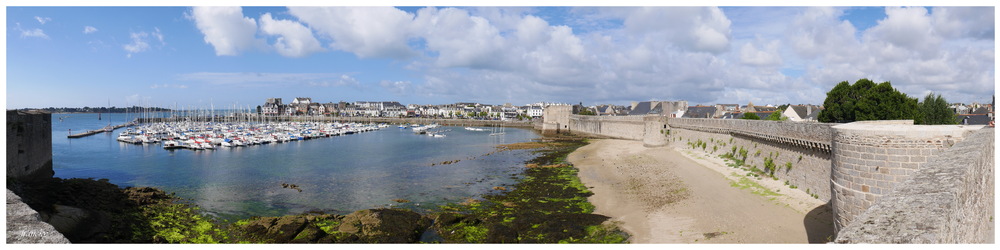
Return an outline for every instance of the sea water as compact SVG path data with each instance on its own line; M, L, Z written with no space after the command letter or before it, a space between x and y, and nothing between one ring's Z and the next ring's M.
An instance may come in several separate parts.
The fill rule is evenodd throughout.
M107 179L118 186L157 187L199 206L206 212L227 219L240 219L252 216L276 216L298 214L311 211L345 214L357 210L380 207L401 207L420 212L433 211L440 205L461 201L495 191L492 187L514 184L523 168L523 162L531 158L531 152L524 150L496 152L496 146L510 143L525 142L538 137L534 131L507 127L503 136L490 136L490 127L483 132L469 131L461 127L439 127L437 131L448 130L445 138L414 134L411 129L402 129L392 126L377 131L317 139L213 150L164 150L161 144L138 145L119 142L114 139L121 130L71 140L66 135L124 122L127 118L122 114L95 114L52 114L53 143L53 167L56 177ZM303 191L281 187L282 184L295 184ZM440 163L458 160L450 165ZM410 201L400 203L398 199Z

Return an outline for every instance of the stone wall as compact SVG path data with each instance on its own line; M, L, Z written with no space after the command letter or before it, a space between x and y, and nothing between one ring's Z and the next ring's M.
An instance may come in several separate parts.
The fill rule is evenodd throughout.
M831 124L802 122L778 121L769 121L734 119L679 118L668 118L668 127L715 133L723 133L779 143L789 144L824 151L830 151L832 134L830 128Z
M6 243L10 244L15 243L71 243L62 234L55 230L53 226L41 221L39 214L22 201L20 197L7 188L6 198L7 202L6 212L7 224L6 238L7 237Z
M572 113L572 106L560 105L552 105L554 106L549 106L544 109L542 129L543 134L558 133L568 132L570 123L569 118Z
M894 190L883 197L870 208L841 230L835 242L840 243L995 243L994 215L995 203L994 139L995 133L993 128L986 128L975 131L964 140L932 157Z
M579 133L613 138L633 140L642 140L646 131L645 124L643 116L599 116L569 115L569 131L573 133Z
M669 130L667 123L667 117L663 116L648 116L643 119L645 126L644 124L645 131L642 139L645 147L655 147L666 146L669 142L667 134L667 130Z
M913 121L879 121L877 122L858 122L834 126L831 186L834 196L831 202L834 212L835 226L838 231L851 223L853 219L873 205L883 196L891 192L896 185L906 179L932 156L962 140L966 134L983 126L937 125L933 126L923 125L907 125Z
M678 120L693 120L686 118L670 118L668 136L669 144L674 147L692 149L692 145L687 143L696 144L699 140L707 144L704 148L698 147L693 148L714 155L719 155L729 152L737 152L742 148L748 152L745 164L746 168L753 168L764 169L765 158L770 158L776 166L774 176L810 194L815 194L818 199L828 202L831 196L830 187L830 153L821 147L804 147L798 144L785 142L781 140L767 140L761 137L747 136L732 129L725 130L715 127L711 129L692 130L688 122L689 127L685 128L674 127ZM773 129L779 129L785 125L795 125L788 122L752 121L748 123L740 122L735 124L770 123L753 127L769 127ZM820 126L816 129L829 128ZM787 167L790 162L791 168ZM704 132L710 130L714 132Z
M22 180L27 180L52 177L54 173L52 166L52 141L51 114L44 111L29 111L7 110L7 140L6 144L7 164L7 177Z

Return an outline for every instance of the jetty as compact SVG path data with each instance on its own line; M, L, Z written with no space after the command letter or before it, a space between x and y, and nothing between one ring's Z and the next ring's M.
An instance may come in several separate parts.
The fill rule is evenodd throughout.
M116 129L129 126L133 124L132 122L112 126L110 131L107 127L100 129L95 130L91 130L84 132L75 134L71 134L66 137L70 138L80 138L100 133L107 132L111 132L115 129Z

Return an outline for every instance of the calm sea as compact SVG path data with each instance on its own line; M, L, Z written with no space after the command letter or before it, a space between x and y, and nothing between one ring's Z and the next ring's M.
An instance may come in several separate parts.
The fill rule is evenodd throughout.
M120 143L114 139L121 130L75 139L68 139L69 130L76 132L101 128L109 123L120 124L126 120L123 114L103 114L100 121L97 114L53 114L53 167L57 178L105 178L120 186L147 186L160 188L189 200L209 213L228 219L238 219L253 216L275 216L297 214L314 210L343 214L357 210L391 205L425 212L445 203L457 202L493 191L493 187L516 182L516 174L524 170L521 163L533 156L529 151L522 150L493 153L496 145L528 141L539 136L531 130L507 128L504 136L489 136L489 132L468 131L461 127L442 127L437 130L450 130L445 137L430 137L392 126L378 131L335 137L245 147L198 151L184 150L165 151L160 144L140 145ZM283 188L281 183L296 184L302 191ZM461 160L455 164L430 166L437 162ZM400 204L393 199L405 199L411 202Z

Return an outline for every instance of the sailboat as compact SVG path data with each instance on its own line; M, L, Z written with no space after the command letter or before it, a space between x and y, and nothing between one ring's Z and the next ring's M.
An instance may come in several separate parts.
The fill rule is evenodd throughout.
M108 126L107 126L103 128L104 132L110 133L113 132L114 129L109 118L109 121ZM108 101L108 105L109 115L110 117L111 112L110 105L110 99ZM100 112L99 114L99 121L100 119Z
M500 126L499 124L500 129L498 132L495 127L493 131L490 135L491 136L500 136L505 134L504 129L504 128L501 123Z

